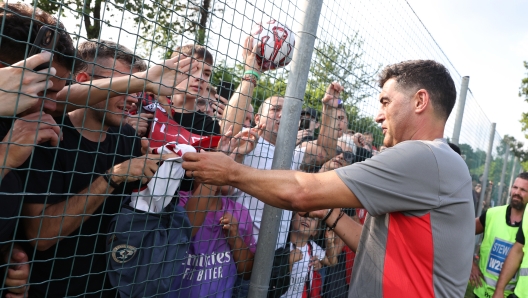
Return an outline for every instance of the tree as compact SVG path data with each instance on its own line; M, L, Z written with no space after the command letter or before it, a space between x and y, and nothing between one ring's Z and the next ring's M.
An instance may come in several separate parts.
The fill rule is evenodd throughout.
M101 0L65 0L58 2L51 0L42 0L37 2L38 7L51 14L59 13L64 16L74 10L76 19L81 19L89 39L98 38L101 32L102 24L122 26L128 21L133 21L140 29L144 43L150 42L167 50L169 56L178 43L178 36L194 37L199 44L205 44L206 38L207 24L211 13L222 11L222 9L212 9L210 0L189 1L173 0L134 0L130 1L122 0L105 1ZM110 17L101 18L106 12ZM119 12L123 18L117 17Z
M523 79L522 79L520 88L519 89L519 97L524 97L525 102L528 102L528 61L524 61L524 67L526 68L527 72L527 77ZM528 130L528 113L522 113L522 117L520 121L522 125L522 131L525 132ZM528 134L526 134L525 137L528 138Z

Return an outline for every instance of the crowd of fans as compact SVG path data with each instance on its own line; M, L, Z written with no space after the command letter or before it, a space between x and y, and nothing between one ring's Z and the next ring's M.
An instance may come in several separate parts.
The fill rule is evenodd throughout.
M134 232L155 233L145 228L118 233L110 227L117 227L116 218L131 206L132 216L145 213L131 203L131 195L141 193L165 163L181 156L182 150L163 151L153 144L175 144L185 134L198 150L220 150L241 164L260 169L271 169L284 100L280 95L267 98L254 114L252 103L254 90L263 71L258 62L253 37L247 37L244 43L244 75L239 85L229 98L222 97L211 83L214 62L211 53L204 47L192 44L176 48L171 58L148 68L146 61L129 49L112 41L86 40L75 48L67 29L51 15L27 5L3 3L1 11L2 27L0 49L0 151L3 162L1 174L0 229L2 295L9 297L117 297L135 297L139 293L175 297L247 297L264 205L260 200L233 188L202 185L182 176L167 183L179 183L178 191L169 194L172 202L147 218L170 240L158 239L158 244L166 249L162 254L152 249L155 245L132 246ZM328 228L326 232L319 219L283 210L277 248L276 259L286 254L288 283L272 295L290 297L334 297L346 295L353 263L353 252ZM301 114L292 169L309 172L325 172L362 161L384 150L374 144L372 133L349 131L346 111L338 97L344 89L337 81L329 85L322 100L322 111L307 107ZM53 49L26 57L39 31L47 26L57 31L57 43ZM346 216L359 220L365 216L365 210L345 210ZM153 274L144 272L157 261L168 268ZM171 249L179 257L171 260ZM45 69L33 70L44 63Z

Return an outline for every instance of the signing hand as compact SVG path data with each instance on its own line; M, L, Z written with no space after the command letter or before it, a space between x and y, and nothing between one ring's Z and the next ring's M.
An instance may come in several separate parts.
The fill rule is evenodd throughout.
M184 154L182 166L186 171L186 176L195 178L195 181L202 183L221 186L229 184L229 178L232 172L238 165L232 158L221 152L207 152L203 151L199 153L193 153L189 152Z

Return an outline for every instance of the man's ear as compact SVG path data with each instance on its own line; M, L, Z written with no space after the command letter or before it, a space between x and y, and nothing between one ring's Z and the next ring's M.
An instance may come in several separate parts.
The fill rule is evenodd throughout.
M320 122L316 122L315 129L319 129L320 125Z
M259 123L260 125L260 114L256 114L254 118L254 121L258 127Z
M424 112L431 104L429 94L426 89L420 89L415 93L414 100L414 105L415 111L419 114Z
M90 76L85 72L81 72L77 74L75 78L76 82L80 83L89 81L90 80Z

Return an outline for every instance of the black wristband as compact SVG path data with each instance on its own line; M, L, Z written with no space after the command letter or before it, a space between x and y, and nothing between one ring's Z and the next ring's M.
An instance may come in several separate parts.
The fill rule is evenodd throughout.
M108 174L108 172L106 172L106 173L102 175L103 179L112 187L115 189L119 188L120 185L115 182L111 179L112 174Z
M329 210L325 216L321 221L324 223L326 223L326 221L330 216L332 213L334 209L333 208Z
M328 228L329 231L333 231L336 227L338 222L344 214L344 212L341 208L341 211L339 215L336 220L332 226Z

